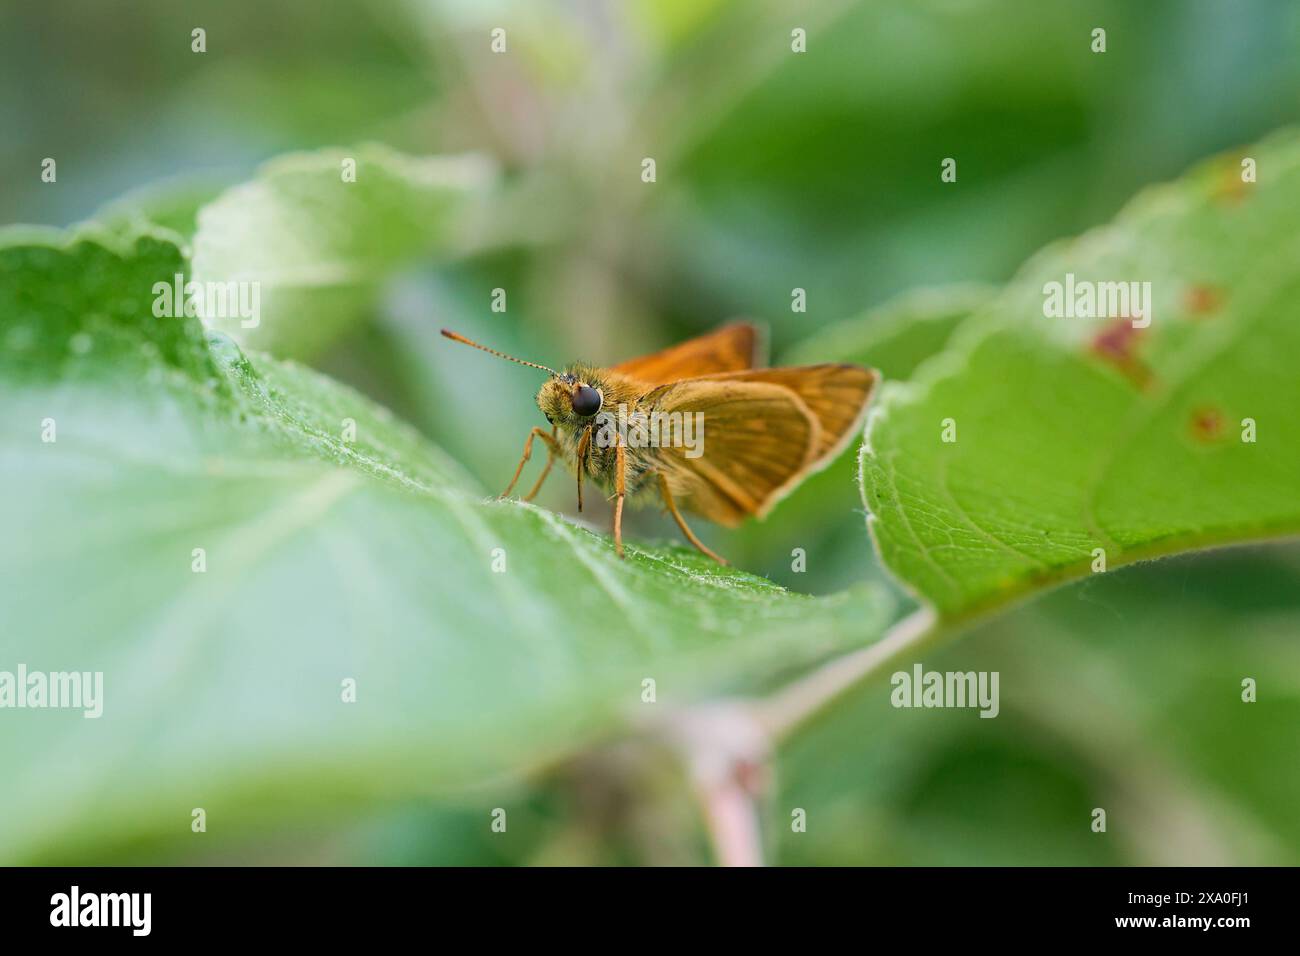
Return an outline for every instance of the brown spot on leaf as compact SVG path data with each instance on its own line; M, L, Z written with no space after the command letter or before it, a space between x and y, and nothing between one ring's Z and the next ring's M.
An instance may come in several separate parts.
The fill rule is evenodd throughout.
M1216 287L1208 284L1195 284L1188 287L1184 295L1184 305L1188 313L1195 316L1204 317L1220 310L1223 298L1222 292Z
M1202 406L1193 410L1190 421L1191 436L1196 440L1205 443L1218 441L1224 436L1226 427L1226 418L1224 414L1219 408L1212 406Z

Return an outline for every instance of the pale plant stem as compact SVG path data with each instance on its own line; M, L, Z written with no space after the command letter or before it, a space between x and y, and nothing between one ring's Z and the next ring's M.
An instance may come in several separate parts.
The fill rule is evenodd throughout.
M718 864L729 867L757 867L763 865L761 826L757 799L739 783L731 782L702 791L700 797L704 807L707 826Z
M923 607L894 624L881 640L869 646L832 660L769 696L751 704L758 721L772 742L780 742L794 729L828 706L847 691L903 662L912 662L918 653L933 645L940 637L952 634L949 629L939 627L935 613L928 607Z
M761 866L763 861L763 842L759 798L768 785L768 767L771 755L766 733L745 701L731 700L701 705L675 715L665 728L669 740L682 758L701 808L717 861L723 866Z
M759 799L768 786L772 749L792 732L850 690L902 663L914 663L918 654L956 633L957 627L941 625L931 608L921 608L899 621L877 643L835 659L767 697L756 700L732 700L703 705L678 714L668 726L669 734L685 758L718 862L725 866L763 866L763 845Z
M769 696L758 700L729 700L707 704L678 713L665 729L686 762L718 863L725 866L763 866L763 843L760 799L769 786L772 749L790 733L853 688L903 662L911 663L926 648L956 632L954 627L940 627L932 610L925 607L898 621L877 643L833 660Z

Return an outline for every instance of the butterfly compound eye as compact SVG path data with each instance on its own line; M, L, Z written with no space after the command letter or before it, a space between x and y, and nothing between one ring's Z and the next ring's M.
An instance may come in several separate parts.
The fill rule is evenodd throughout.
M575 389L571 397L572 410L579 416L588 417L596 414L600 409L602 402L601 396L597 389L584 385Z

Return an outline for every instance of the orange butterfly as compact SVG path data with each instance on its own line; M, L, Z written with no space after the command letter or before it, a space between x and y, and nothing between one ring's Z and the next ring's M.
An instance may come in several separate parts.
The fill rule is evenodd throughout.
M582 507L582 483L585 474L614 497L614 535L617 554L623 555L621 524L625 498L658 494L687 539L704 554L727 563L695 537L679 508L732 528L750 515L761 518L807 475L828 463L856 435L878 376L874 370L846 363L776 368L757 368L758 331L751 323L737 322L670 348L607 368L574 363L561 371L499 353L444 328L443 336L551 374L537 395L537 403L552 429L534 427L526 440L521 459L503 497L514 489L530 456L534 439L540 437L549 449L546 465L524 501L537 495L557 458L564 460L577 475L579 511Z

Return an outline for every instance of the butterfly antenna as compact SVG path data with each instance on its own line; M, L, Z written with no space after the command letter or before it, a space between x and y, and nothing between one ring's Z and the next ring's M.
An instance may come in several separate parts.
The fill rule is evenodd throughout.
M558 376L558 372L544 365L523 360L493 349L484 346L450 330L444 328L440 331L443 336L453 340L476 348L512 362L546 371L553 376Z

